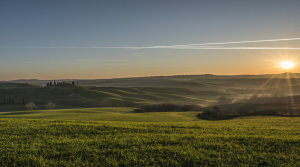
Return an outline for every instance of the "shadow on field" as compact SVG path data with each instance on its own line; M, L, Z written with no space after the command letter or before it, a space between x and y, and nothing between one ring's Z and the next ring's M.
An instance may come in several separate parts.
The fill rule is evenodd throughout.
M34 114L38 112L9 112L11 113L0 114L3 115L19 115L30 114Z
M197 114L197 116L196 114L197 118L204 120L209 120L213 121L222 120L230 120L234 119L238 117L242 117L241 116L235 115L230 115L219 117L214 117L208 116L201 114Z

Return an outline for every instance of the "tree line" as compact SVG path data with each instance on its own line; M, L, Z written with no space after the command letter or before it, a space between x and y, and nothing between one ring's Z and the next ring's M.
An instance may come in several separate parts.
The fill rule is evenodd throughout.
M3 101L4 104L14 104L15 102L16 101L12 98L10 98L8 99L4 98ZM22 101L22 103L25 104L25 100L23 96ZM20 102L19 104L21 104Z
M50 81L49 83L46 83L46 86L49 87L57 85L71 85L69 84L76 85L77 84L78 86L78 81L77 83L74 81L70 82L72 83L63 82L59 82L53 81L54 82Z

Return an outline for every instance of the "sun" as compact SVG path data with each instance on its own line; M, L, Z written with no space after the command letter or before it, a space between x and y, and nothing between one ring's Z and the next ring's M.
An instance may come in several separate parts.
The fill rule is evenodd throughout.
M281 63L281 67L284 69L289 69L293 68L294 64L295 63L288 61L283 62Z

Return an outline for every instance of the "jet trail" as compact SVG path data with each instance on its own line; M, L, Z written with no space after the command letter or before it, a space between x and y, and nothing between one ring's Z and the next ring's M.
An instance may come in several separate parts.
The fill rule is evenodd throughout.
M229 42L224 42L214 43L210 43L194 44L178 45L171 45L174 46L190 46L194 45L197 46L212 45L218 45L231 44L235 44L250 43L268 42L286 41L299 40L300 40L300 38L288 38L286 39L279 39L263 40L259 40L249 41L245 41Z
M124 50L145 49L204 49L208 50L223 49L229 50L230 49L250 49L254 50L255 49L260 50L265 49L269 50L276 49L283 49L296 50L300 49L300 48L286 47L220 47L210 46L213 45L217 45L236 44L251 43L268 42L287 41L300 40L300 38L288 38L286 39L279 39L261 40L247 41L227 42L210 43L194 44L177 45L161 46L157 46L137 47L62 47L44 46L40 47L32 46L0 46L0 48L17 48L26 49L26 48L30 49L34 48L35 49L120 49Z
M178 49L194 49L203 50L201 49L206 50L300 50L300 48L284 47L198 47L200 48L196 47L191 47L193 48L175 48Z

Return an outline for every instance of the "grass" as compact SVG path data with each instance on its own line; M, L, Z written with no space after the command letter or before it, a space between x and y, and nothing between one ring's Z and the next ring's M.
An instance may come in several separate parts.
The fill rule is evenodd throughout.
M25 88L37 88L41 86L39 85L24 83L13 83L7 82L5 83L0 83L0 89L14 89L18 88L16 89Z
M79 121L55 120L45 120L0 118L0 166L300 166L299 118L265 117L246 117L236 119L223 121L216 121L174 122L113 122L105 121L101 122Z
M90 89L79 86L72 85L48 87L43 88L22 86L6 84L0 85L0 100L4 98L12 98L19 104L24 96L26 102L32 101L45 103L51 101L55 103L58 109L46 110L44 104L37 105L39 110L26 110L24 105L0 105L0 166L273 166L300 166L300 128L300 118L296 118L261 116L242 117L229 120L215 121L208 121L199 119L195 116L200 112L165 112L135 113L133 108L118 107L96 108L77 108L81 107L97 107L102 99L109 98L115 103L126 101L133 101L138 103L167 102L198 102L204 99L212 100L220 96L234 96L230 94L213 90L206 91L178 88L174 86L187 86L184 82L177 82L172 84L173 88L130 87L126 88L98 88ZM166 80L165 85L172 83ZM194 86L191 82L188 86ZM125 86L127 81L123 81Z
M18 118L41 119L64 120L70 120L93 121L118 121L133 122L131 121L138 122L176 122L181 121L179 122L199 121L196 116L200 112L171 112L165 113L167 112L147 113L135 113L134 110L136 108L118 107L110 107L106 108L92 108L70 109L41 110L18 111L0 112L0 118Z

